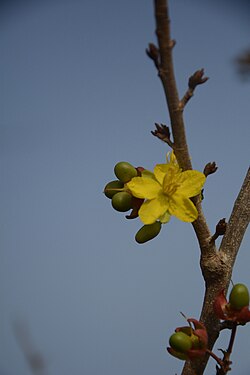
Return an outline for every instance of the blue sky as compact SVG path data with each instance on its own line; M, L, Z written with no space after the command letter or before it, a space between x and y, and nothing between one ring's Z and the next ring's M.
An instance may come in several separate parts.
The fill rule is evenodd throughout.
M25 375L30 373L23 351L14 334L14 322L21 322L27 331L33 347L43 355L48 375L84 374L157 375L181 373L182 363L166 354L165 348L175 327L184 324L179 310L192 317L199 317L204 287L199 268L199 251L192 227L173 218L156 239L142 246L135 243L134 236L141 225L139 220L129 221L111 208L110 202L102 193L104 185L114 178L113 167L120 160L151 169L158 163L164 162L167 148L150 134L155 122L168 124L168 115L162 88L154 67L144 52L148 43L156 40L152 1L101 1L79 0L23 1L1 1L0 23L1 73L0 97L1 103L1 234L0 291L1 304L0 323L0 375ZM249 83L243 82L237 74L233 59L249 46L249 9L247 1L170 1L172 36L177 42L174 52L175 68L180 96L185 92L188 78L194 71L203 67L210 80L199 88L185 110L186 130L194 168L202 171L207 162L215 160L219 167L218 172L206 181L204 211L212 231L220 218L228 218L249 164ZM241 328L236 340L232 374L245 375L249 373L249 327ZM249 233L242 244L233 275L233 281L249 284ZM226 336L224 332L215 349L226 346ZM211 361L207 373L214 371L215 364Z

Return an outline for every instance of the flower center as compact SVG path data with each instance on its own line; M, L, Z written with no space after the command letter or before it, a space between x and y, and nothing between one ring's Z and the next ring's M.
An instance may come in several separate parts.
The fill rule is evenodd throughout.
M178 182L178 175L176 172L175 168L170 168L168 172L165 176L164 178L162 187L163 191L164 194L169 196L173 195L179 186L180 185Z

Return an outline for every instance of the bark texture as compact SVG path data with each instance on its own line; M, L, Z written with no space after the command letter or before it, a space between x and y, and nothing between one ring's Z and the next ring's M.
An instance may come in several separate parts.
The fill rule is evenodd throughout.
M209 348L211 351L220 333L220 328L219 321L215 315L213 309L213 302L218 293L223 289L227 291L231 277L234 264L240 245L249 222L250 214L250 170L248 170L246 177L234 205L232 213L228 223L227 228L219 249L216 248L215 241L211 234L202 210L200 197L195 197L194 201L199 213L198 219L192 223L196 234L200 249L200 265L205 284L205 291L203 304L200 319L206 326L209 338ZM174 151L179 164L184 171L192 168L186 137L183 115L184 107L192 96L197 85L206 82L207 77L203 77L204 72L202 68L189 77L189 87L186 93L180 101L176 84L172 54L175 43L171 38L170 31L170 22L168 4L168 0L154 0L156 27L156 33L158 44L158 48L152 44L147 52L150 58L154 61L158 74L163 86L170 118L173 141L169 142ZM202 375L206 367L209 357L207 356L202 359L193 362L187 361L183 367L182 375Z

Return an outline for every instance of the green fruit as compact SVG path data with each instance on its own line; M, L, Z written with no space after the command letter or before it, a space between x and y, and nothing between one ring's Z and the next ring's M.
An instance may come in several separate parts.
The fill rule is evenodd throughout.
M119 192L112 196L112 205L114 209L120 212L125 212L131 209L132 207L132 197L130 193L123 191L125 192Z
M175 333L170 337L169 342L170 345L176 352L185 353L189 350L190 350L192 346L192 342L190 337L184 333L182 332L179 332Z
M151 240L158 235L161 229L161 223L158 221L152 224L142 226L140 229L136 234L135 237L136 242L137 242L140 244L144 243L150 240Z
M111 199L115 194L123 189L124 185L121 181L117 180L115 180L110 182L105 186L104 191L105 196Z
M131 180L132 178L137 176L137 171L130 163L126 162L120 162L116 164L114 168L114 172L117 178L124 183L125 183Z
M247 287L243 284L235 284L232 289L229 298L229 302L231 307L236 310L239 310L244 307L249 305L249 292Z

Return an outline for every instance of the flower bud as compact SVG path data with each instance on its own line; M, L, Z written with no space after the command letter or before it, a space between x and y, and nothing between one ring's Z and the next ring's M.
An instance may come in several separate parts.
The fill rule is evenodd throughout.
M132 179L132 178L137 176L137 171L130 163L126 162L120 162L116 164L114 168L114 172L117 178L124 183L126 183Z
M172 334L169 340L169 343L171 347L172 348L177 352L181 353L185 353L189 350L190 350L192 346L192 342L190 337L186 334L183 332L177 332L173 334Z
M119 180L113 180L115 181L111 181L105 186L104 191L104 193L107 198L111 199L116 193L121 192L124 186L124 184Z
M141 244L153 239L154 238L158 235L161 229L161 223L158 221L155 222L155 223L147 225L142 226L135 236L135 239L137 243Z
M131 209L132 207L132 196L128 192L122 191L124 192L119 192L112 196L112 205L114 209L120 212L125 212Z
M230 307L235 310L239 310L244 307L249 305L249 292L247 287L243 284L235 284L232 289L230 294L229 299Z
M172 355L180 359L185 360L189 359L191 361L204 356L205 355L208 341L208 337L206 329L203 323L193 318L190 318L186 320L189 324L189 326L181 327L176 328L174 334L170 337L169 341L170 347L167 348L167 351Z

